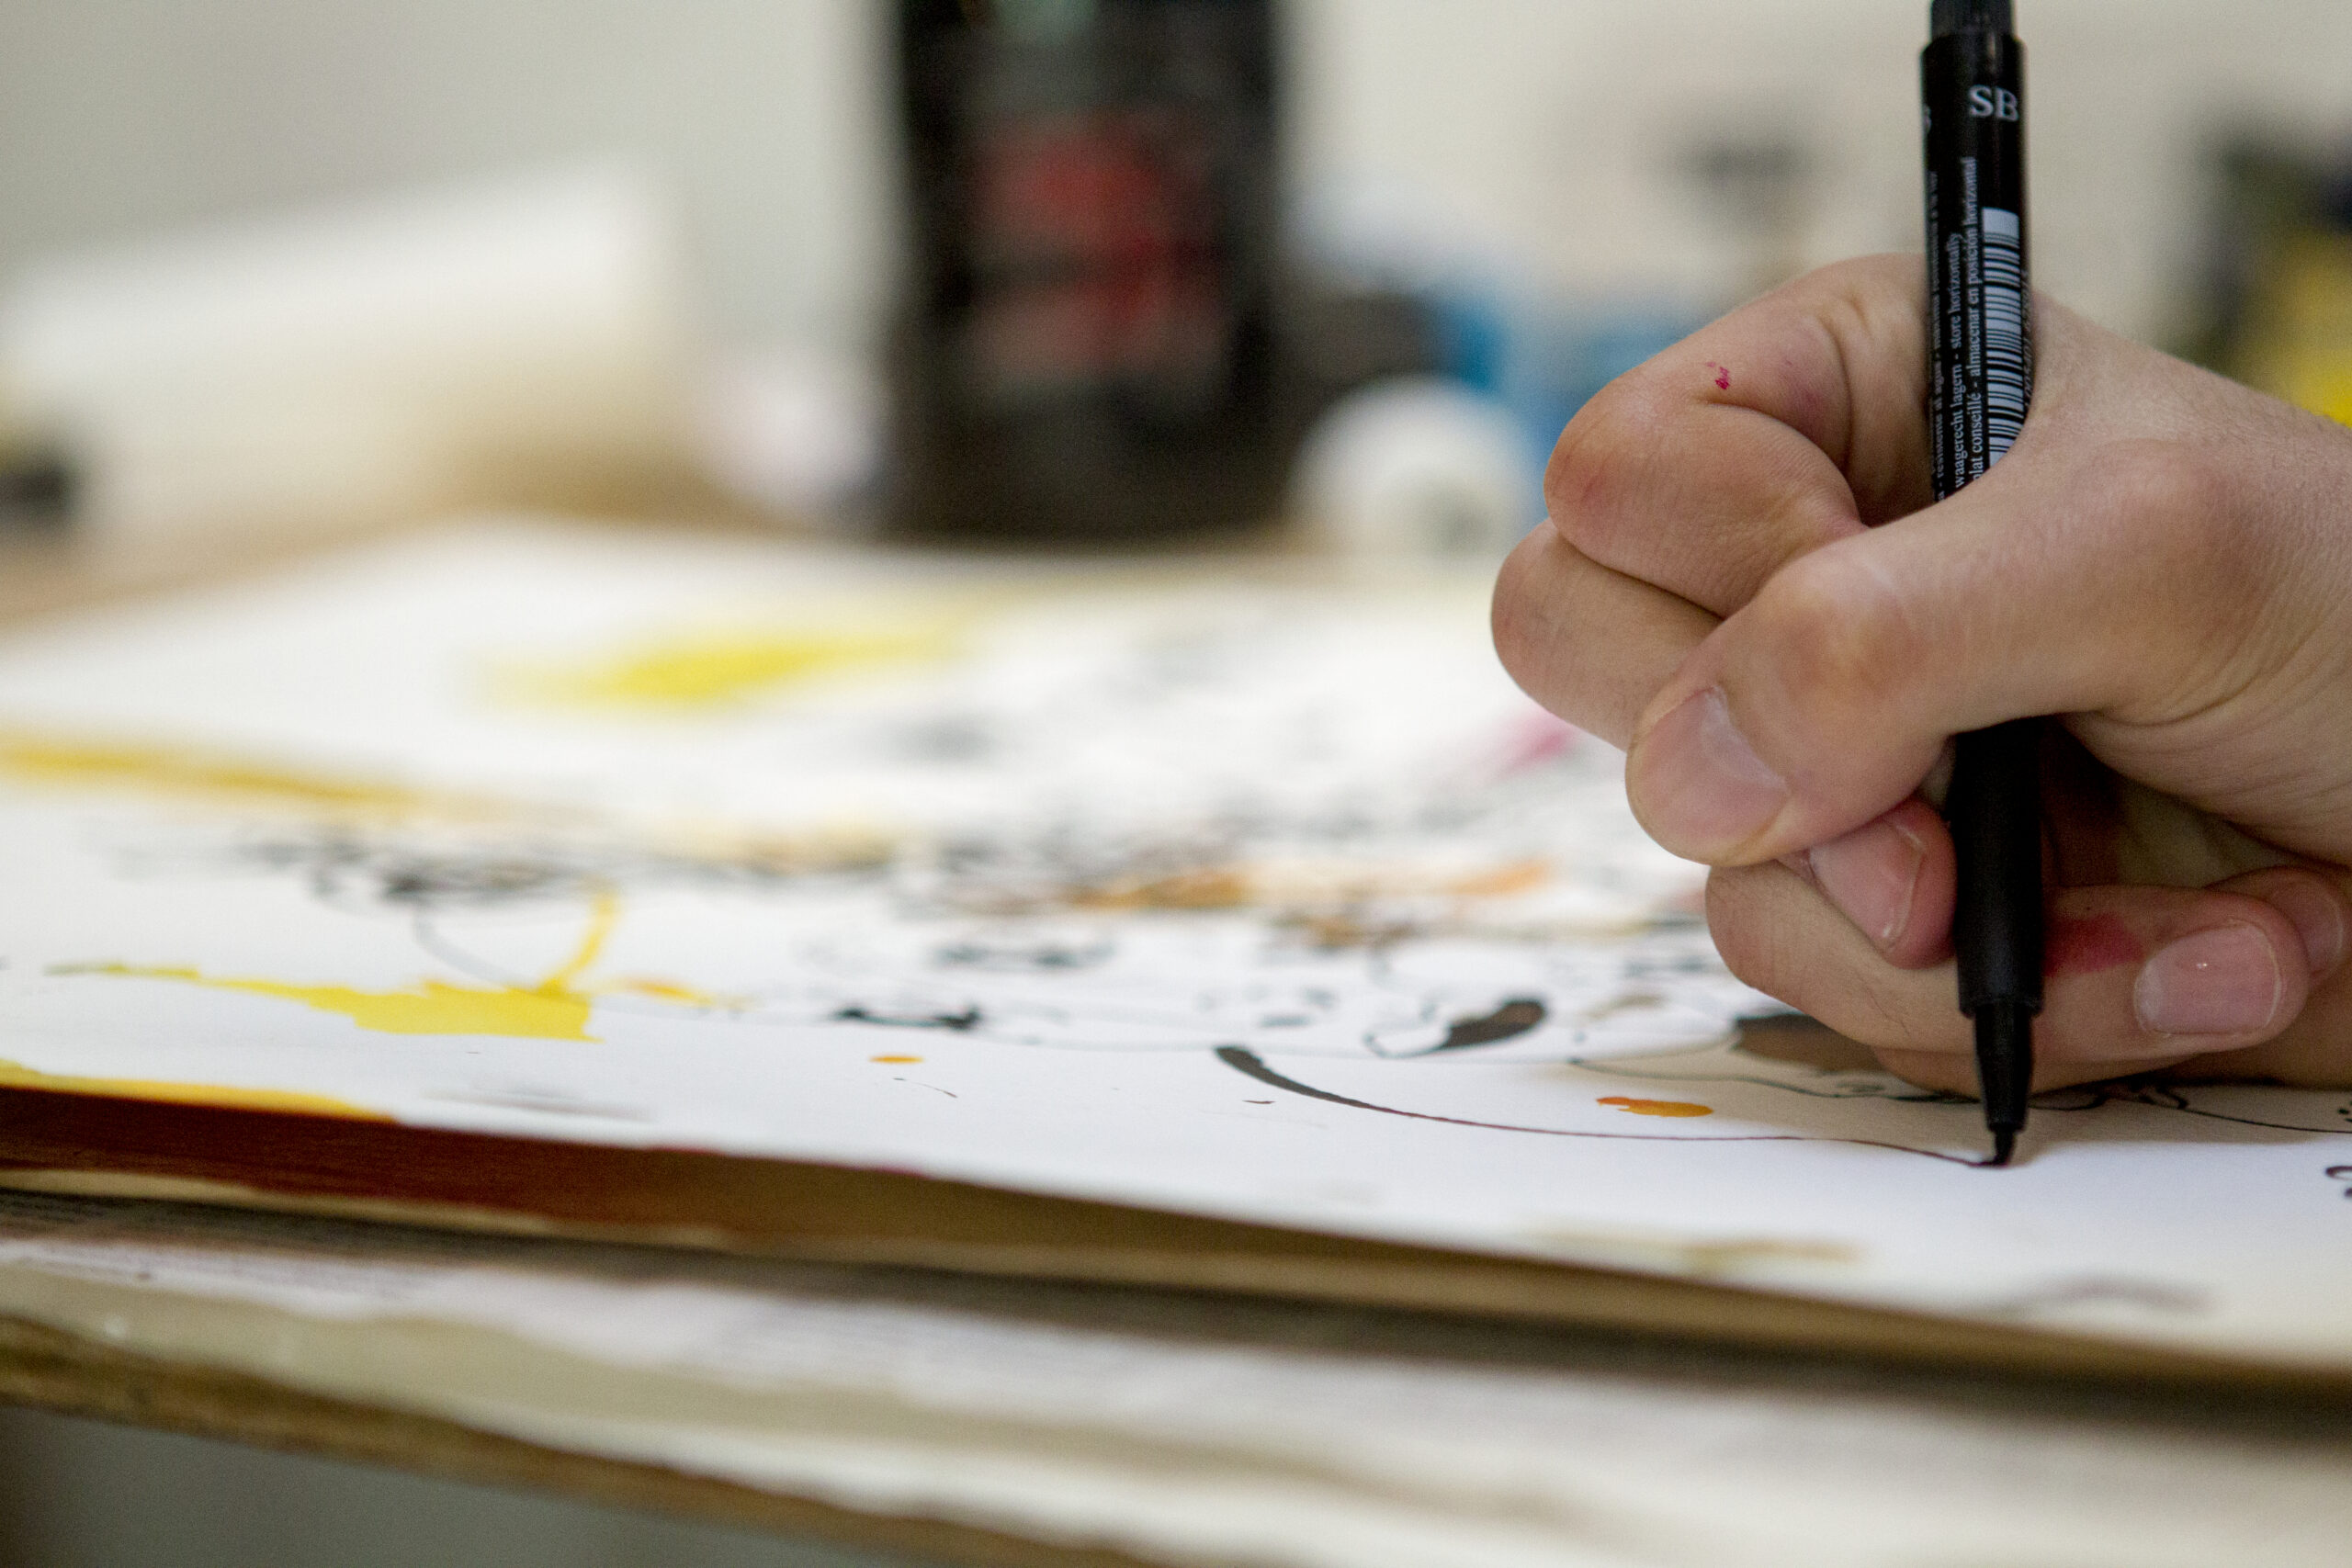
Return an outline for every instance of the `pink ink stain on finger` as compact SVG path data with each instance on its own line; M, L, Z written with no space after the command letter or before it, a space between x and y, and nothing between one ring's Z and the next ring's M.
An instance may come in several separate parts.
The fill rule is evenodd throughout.
M1706 362L1706 368L1714 372L1714 384L1719 390L1729 390L1732 384L1731 374L1726 367L1713 362Z
M2098 972L2143 961L2146 948L2121 919L2109 914L2077 919L2056 919L2050 928L2045 964L2046 974L2051 978Z

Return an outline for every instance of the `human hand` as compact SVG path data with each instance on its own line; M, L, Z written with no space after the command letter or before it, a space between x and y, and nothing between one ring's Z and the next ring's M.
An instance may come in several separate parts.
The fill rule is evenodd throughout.
M1951 736L2014 717L2055 714L2043 763L2051 894L2047 1005L2038 1029L2038 1088L2152 1071L2352 1087L2352 432L2111 334L2038 299L2036 401L2015 447L1961 494L1931 506L1925 416L1924 279L1917 257L1885 256L1826 267L1733 313L1611 384L1570 423L1546 475L1550 516L1510 558L1497 588L1494 628L1504 663L1532 697L1628 752L1628 789L1636 816L1667 849L1710 864L1708 920L1727 963L1741 977L1872 1048L1891 1069L1929 1087L1973 1093L1973 1032L1956 1008L1951 942L1952 843L1935 808Z

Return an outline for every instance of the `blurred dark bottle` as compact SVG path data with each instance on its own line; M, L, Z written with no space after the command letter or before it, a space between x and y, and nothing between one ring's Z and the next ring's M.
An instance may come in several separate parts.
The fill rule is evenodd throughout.
M899 61L913 252L891 352L896 458L891 518L899 531L924 537L1138 540L1257 521L1275 513L1306 402L1284 368L1275 323L1278 212L1277 71L1272 0L901 0Z

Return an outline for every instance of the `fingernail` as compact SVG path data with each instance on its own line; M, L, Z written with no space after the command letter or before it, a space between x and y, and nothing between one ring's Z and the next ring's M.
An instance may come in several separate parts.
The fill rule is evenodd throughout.
M1629 782L1638 816L1651 833L1668 848L1702 860L1736 850L1768 827L1789 799L1788 784L1757 755L1735 723L1721 688L1711 688L1689 698L1658 721L1637 744L1629 766Z
M2315 882L2299 879L2282 879L2278 886L2261 895L2290 920L2299 933L2311 973L2315 979L2332 972L2344 957L2347 934L2340 898Z
M2277 955L2267 937L2256 926L2235 924L2183 937L2159 951L2143 967L2134 986L2135 1010L2143 1028L2154 1033L2177 1036L2237 1034L2260 1030L2275 1016L2283 990L2283 978Z
M1919 840L1883 818L1810 851L1808 858L1815 886L1883 952L1891 950L1901 939L1909 924L1917 883L1925 860L1925 849Z

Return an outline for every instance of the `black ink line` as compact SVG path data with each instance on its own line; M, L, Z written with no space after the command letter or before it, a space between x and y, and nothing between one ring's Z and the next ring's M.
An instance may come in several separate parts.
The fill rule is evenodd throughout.
M1555 1136L1618 1141L1657 1141L1707 1144L1769 1142L1829 1143L1883 1149L1972 1168L1979 1167L1980 1160L1875 1140L1794 1134L1724 1135L1715 1137L1600 1132L1503 1124L1397 1109L1346 1097L1292 1079L1267 1066L1255 1053L1239 1045L1216 1046L1215 1054L1225 1065L1265 1085L1310 1099L1389 1115L1478 1129Z

